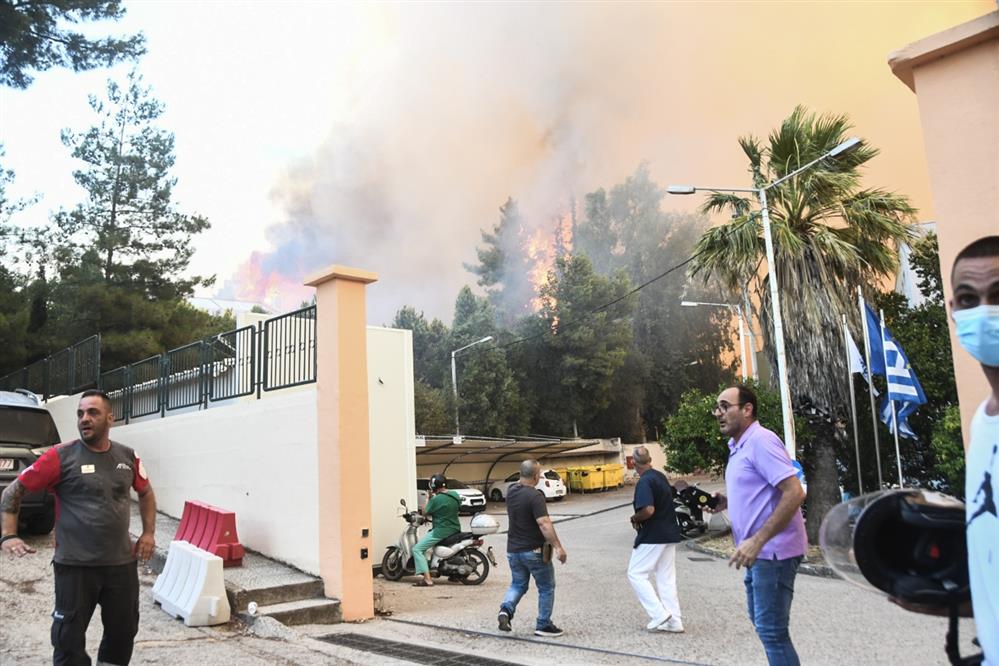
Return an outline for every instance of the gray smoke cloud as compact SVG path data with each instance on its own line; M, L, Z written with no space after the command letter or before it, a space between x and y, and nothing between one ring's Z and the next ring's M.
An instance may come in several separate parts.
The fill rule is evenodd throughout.
M357 69L355 84L343 93L347 107L311 158L289 167L272 194L287 218L266 232L273 249L256 254L226 289L247 297L247 284L288 286L283 305L295 306L305 290L294 291L304 275L335 262L378 272L380 280L369 289L369 322L385 323L406 303L449 321L457 290L476 279L461 264L475 261L481 232L499 221L498 207L511 195L531 224L548 225L567 209L568 201L600 186L611 187L648 159L652 176L664 184L680 178L707 184L744 184L749 179L734 139L742 133L771 129L798 103L854 114L854 120L893 118L871 139L883 146L893 133L910 143L919 131L914 106L883 63L888 51L902 44L881 21L835 57L822 46L841 30L857 30L857 16L893 13L904 26L904 8L846 5L817 22L804 6L759 7L690 4L446 3L379 7L385 44ZM916 169L909 151L889 166L896 181ZM769 59L768 90L761 89L756 64L779 53L797 55ZM780 47L759 39L761 31L782 33ZM688 211L697 203L693 197L667 203ZM899 114L898 98L914 108ZM839 105L829 104L828 90L835 90ZM809 30L791 30L794 24L809 25Z

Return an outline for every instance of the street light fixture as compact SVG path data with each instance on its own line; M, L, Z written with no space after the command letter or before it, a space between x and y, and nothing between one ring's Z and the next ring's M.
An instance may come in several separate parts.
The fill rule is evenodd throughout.
M493 340L493 336L487 336L483 338L451 352L451 371L452 383L455 407L455 440L460 439L459 408L458 399L458 392L456 380L456 355L461 352L480 344Z
M826 159L839 157L861 146L861 139L851 138L836 146L821 156L776 180L760 188L729 188L699 187L688 185L672 185L667 188L667 193L675 195L690 195L699 191L722 192L744 192L756 194L760 204L768 267L768 278L773 311L775 348L777 360L778 378L782 409L785 446L791 458L796 459L796 446L793 419L790 404L790 395L786 365L782 315L776 278L774 253L766 192Z
M739 327L739 338L741 366L741 376L744 383L747 379L746 364L746 356L744 338L744 320L742 310L738 304L734 305L724 303L704 302L698 302L683 300L680 305L686 307L707 306L722 307L727 309L738 317Z

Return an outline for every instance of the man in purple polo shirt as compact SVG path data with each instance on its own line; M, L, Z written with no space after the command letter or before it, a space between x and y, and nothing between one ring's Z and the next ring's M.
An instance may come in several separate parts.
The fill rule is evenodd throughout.
M749 387L739 385L728 388L721 393L713 410L722 434L730 437L729 444L730 454L726 469L726 494L716 494L718 501L714 511L729 510L736 550L728 564L746 568L745 583L749 616L762 643L770 666L796 666L800 663L790 638L788 626L795 577L800 563L807 549L807 539L800 506L806 496L779 436L757 423L757 397Z

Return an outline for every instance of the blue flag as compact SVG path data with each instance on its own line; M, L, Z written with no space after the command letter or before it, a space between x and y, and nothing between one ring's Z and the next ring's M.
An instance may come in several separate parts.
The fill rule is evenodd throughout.
M866 302L864 305L867 327L871 369L874 375L884 375L884 355L882 344L880 329L880 324L877 316Z
M882 347L882 333L879 321L869 306L865 305L871 349L871 364L873 371L886 377L888 393L881 409L881 419L893 432L890 400L896 402L896 417L899 435L915 439L916 435L908 425L907 420L917 407L926 402L925 394L903 350L885 326L883 334L884 342Z

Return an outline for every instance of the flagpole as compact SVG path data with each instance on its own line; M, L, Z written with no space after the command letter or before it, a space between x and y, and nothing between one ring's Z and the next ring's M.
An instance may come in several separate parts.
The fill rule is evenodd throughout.
M900 455L899 438L896 408L894 401L891 397L890 381L888 377L889 370L889 366L887 358L887 348L885 342L885 324L883 310L879 310L881 333L882 348L884 358L886 382L889 384L886 397L890 402L892 413L892 428L894 432L894 440L899 481L899 488L904 488Z
M867 322L867 318L865 310L865 304L861 289L858 285L857 290L859 308L863 331L865 354L865 360L867 368L870 403L874 433L878 483L879 490L884 488L882 474L877 413L874 396L874 382L871 361L869 332Z
M849 330L847 324L847 317L843 313L842 320L844 335L844 346L847 359L847 374L851 404L852 416L852 426L855 443L855 448L858 476L858 486L859 494L863 496L863 491L860 456L859 449L859 439L857 425L857 419L854 382L853 373L851 368L850 353Z

